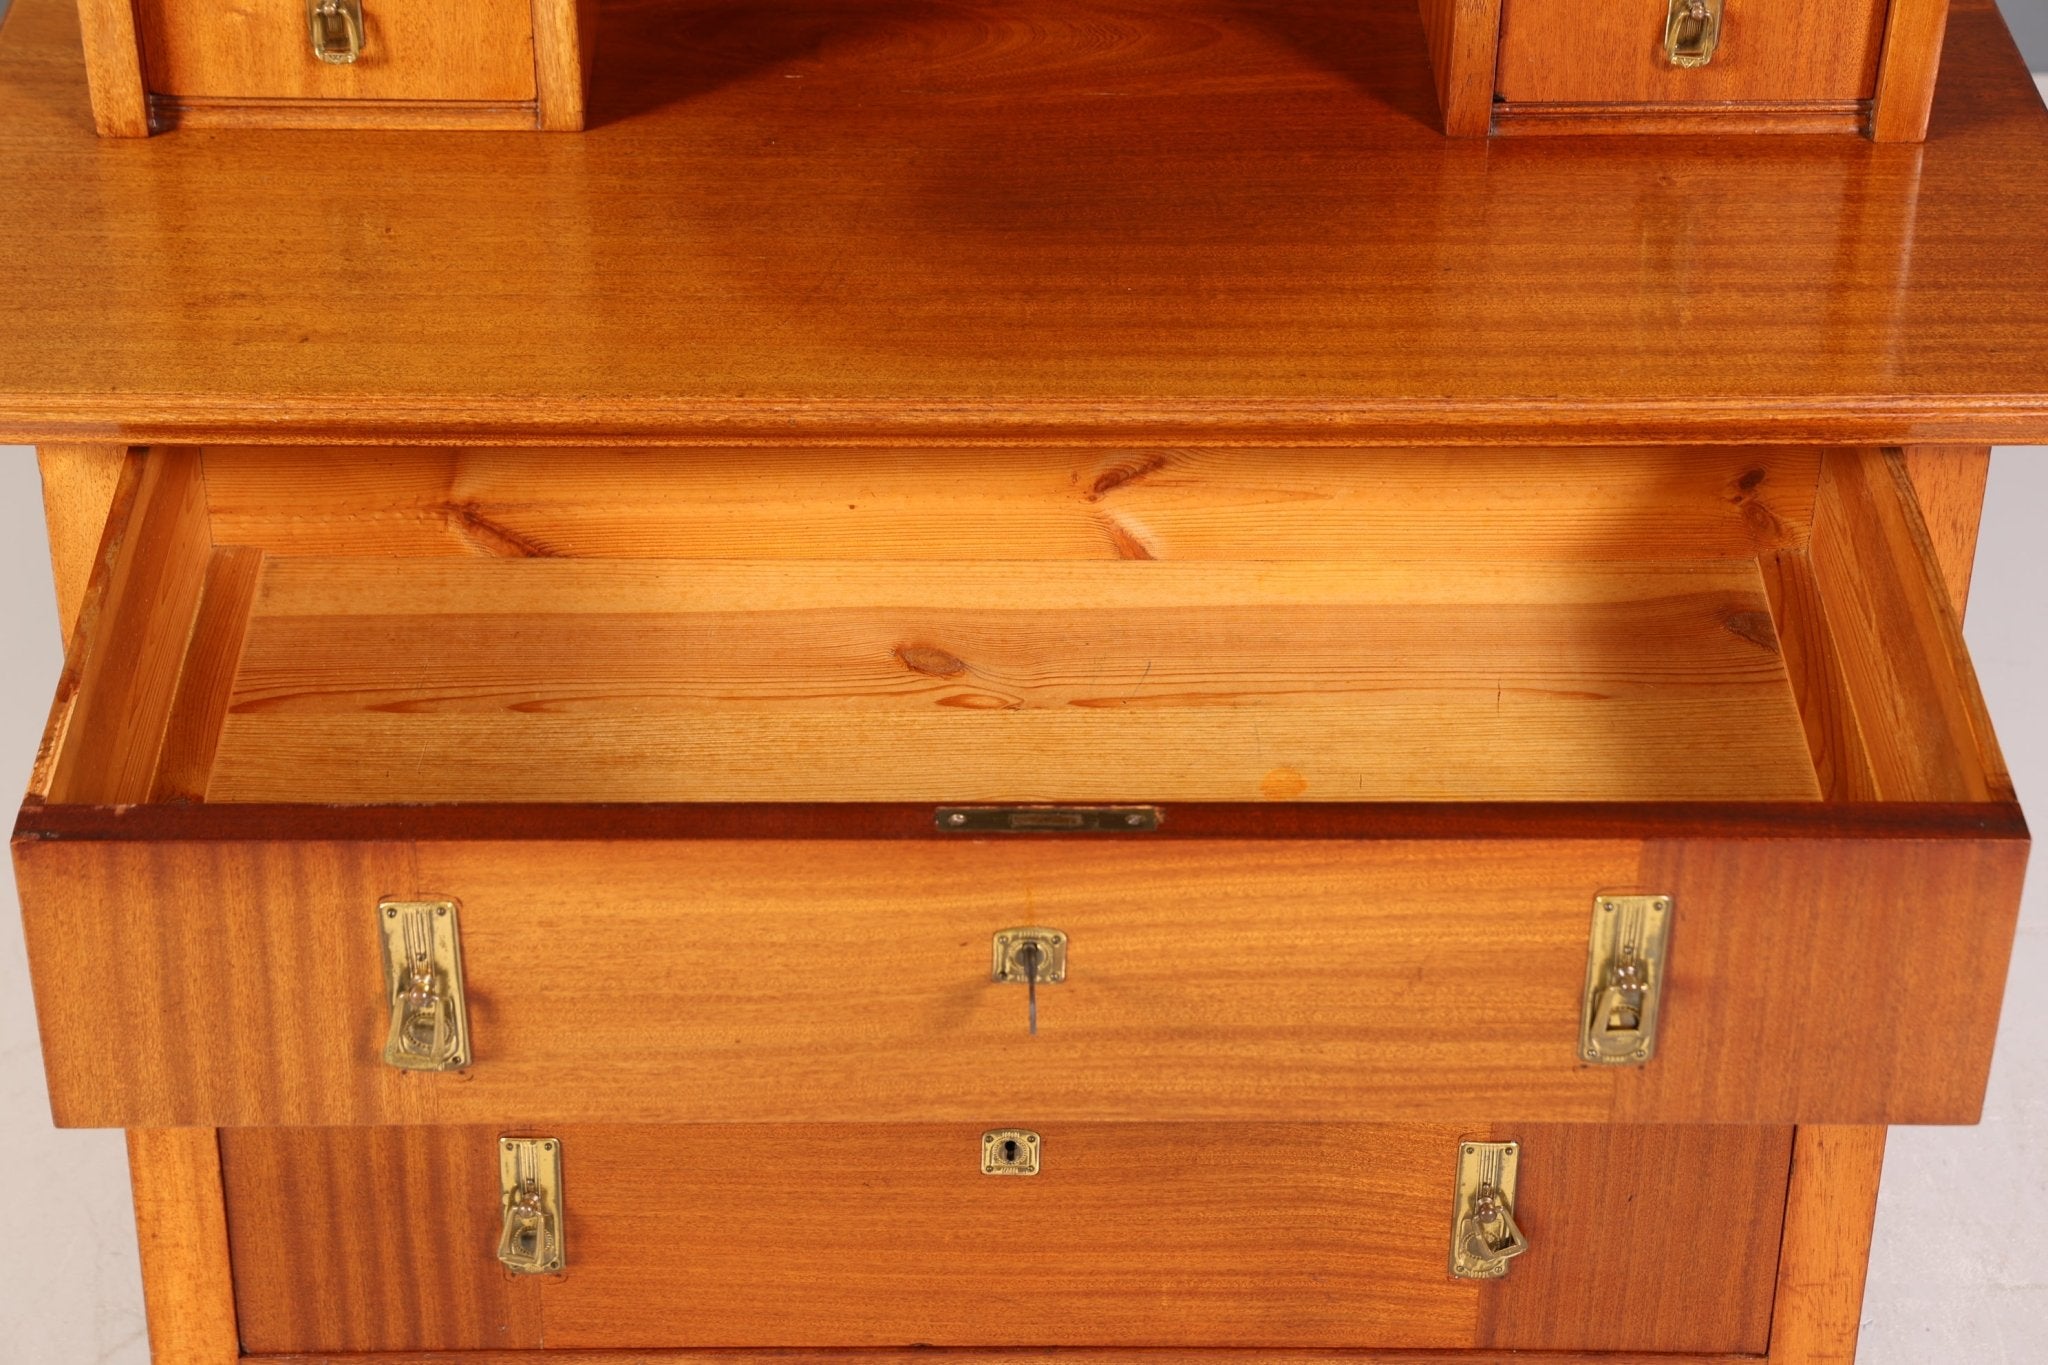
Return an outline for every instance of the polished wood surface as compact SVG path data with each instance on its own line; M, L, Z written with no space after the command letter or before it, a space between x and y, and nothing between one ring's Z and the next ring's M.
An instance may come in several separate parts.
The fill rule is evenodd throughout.
M1495 1132L1524 1146L1518 1214L1533 1247L1502 1284L1453 1281L1444 1271L1456 1144L1484 1130L1408 1125L1081 1125L1040 1122L1018 1112L1045 1140L1039 1176L993 1180L979 1171L980 1124L861 1127L550 1128L562 1143L569 1265L565 1276L510 1282L495 1270L495 1129L233 1131L222 1135L244 1341L251 1351L392 1349L392 1344L541 1345L556 1349L770 1346L1542 1347L1576 1330L1607 1349L1760 1352L1766 1341L1792 1134L1788 1129L1546 1128ZM1691 1248L1716 1269L1686 1284L1649 1256L1615 1263L1612 1237L1665 1231L1671 1209L1683 1208ZM343 1197L306 1201L293 1191L347 1189L370 1157L394 1173L385 1214L365 1216Z
M1671 64L1663 48L1670 0L1503 0L1497 91L1502 99L1517 103L1645 103L1670 100L1690 103L1867 99L1873 95L1890 0L1725 0L1719 48L1706 66L1685 69Z
M236 1315L236 1289L230 1257L220 1149L214 1129L131 1129L127 1139L152 1365L231 1365L243 1356Z
M1852 138L1718 140L1679 159L1663 139L1447 143L1440 133L1420 16L1411 0L1153 6L1149 0L1053 0L1026 13L935 1L891 12L651 2L604 6L590 132L573 140L396 134L321 142L318 175L307 175L305 133L221 132L111 145L92 134L70 0L16 0L0 45L0 180L22 187L0 238L17 313L0 346L0 438L75 441L134 437L490 441L1025 439L1215 441L2034 440L2048 423L2048 114L1987 0L1957 6L1929 143L1882 147Z
M532 0L368 0L363 4L364 42L360 58L345 65L321 61L312 54L303 4L246 5L223 0L135 0L146 78L152 93L190 99L369 100L473 100L505 103L534 100L536 89Z

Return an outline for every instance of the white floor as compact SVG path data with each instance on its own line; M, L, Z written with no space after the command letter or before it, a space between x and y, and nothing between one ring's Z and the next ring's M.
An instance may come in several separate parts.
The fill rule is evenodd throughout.
M2048 872L2031 883L1984 1124L1974 1128L1893 1130L1865 1313L1863 1365L1998 1364L2048 1361L2048 1262L2039 1253L2048 1207L2048 996ZM8 1365L142 1365L147 1360L124 1157L119 1133L53 1130L49 1123L18 919L12 912L11 870L0 861L0 1168L9 1178L0 1190L0 1361ZM1967 635L2021 795L2048 791L2048 604L2048 448L2001 451L1996 458ZM61 654L33 461L27 449L0 447L0 794L22 791ZM1684 1210L1674 1210L1674 1236L1683 1237Z

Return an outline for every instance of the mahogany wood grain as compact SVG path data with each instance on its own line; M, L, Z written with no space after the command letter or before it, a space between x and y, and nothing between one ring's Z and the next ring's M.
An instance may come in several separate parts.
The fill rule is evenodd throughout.
M500 1230L497 1131L454 1128L223 1130L220 1135L227 1221L234 1253L236 1305L242 1346L252 1356L287 1349L480 1351L542 1346L541 1282L507 1273L494 1257ZM579 1251L590 1216L573 1184L565 1191Z
M303 132L158 138L147 157L120 157L91 132L75 11L68 0L15 0L0 49L0 182L19 188L0 236L17 311L0 343L0 438L504 443L953 442L1492 444L2033 440L2048 428L2048 115L1989 0L1958 0L1929 142L1902 148L1844 139L1725 139L1688 153L1677 179L1667 141L1560 138L1445 145L1415 0L1287 0L1248 13L1232 0L1054 0L1019 9L959 0L902 8L628 0L602 6L589 135L476 142L420 132L321 143L320 175L306 175Z
M585 125L588 94L594 64L598 0L531 0L537 84L537 126L546 131L581 131Z
M131 497L116 496L116 516L124 503L130 510L98 568L105 586L81 618L80 639L71 652L49 726L45 750L61 756L48 778L48 798L60 802L122 802L148 799L165 731L169 725L211 551L200 458L194 449L170 449L130 458Z
M108 517L127 457L127 448L117 445L45 446L37 452L57 600L60 631L68 649L107 530Z
M1692 69L1672 65L1663 48L1670 0L1503 0L1497 91L1511 103L1771 102L1864 100L1874 94L1888 6L1887 0L1725 0L1719 46L1710 64Z
M988 449L799 447L742 449L336 448L213 446L203 452L213 538L290 557L420 557L940 561L1147 560L1486 562L1746 559L1807 544L1821 454L1811 447L1547 449L1133 447Z
M1791 1136L1788 1129L1557 1128L1510 1134L1525 1146L1521 1216L1534 1247L1503 1285L1452 1281L1443 1267L1458 1127L1249 1124L1066 1125L1017 1116L1044 1136L1042 1173L1030 1179L989 1179L978 1171L981 1124L815 1127L551 1128L563 1145L569 1273L529 1282L551 1350L770 1347L1244 1347L1513 1348L1548 1341L1565 1321L1610 1318L1598 1338L1623 1350L1763 1350ZM453 1297L480 1296L492 1277L495 1128L455 1128L351 1132L258 1129L227 1134L229 1192L246 1340L252 1350L366 1350L419 1329L444 1278L458 1281ZM1694 1252L1721 1269L1687 1292L1651 1257L1617 1264L1593 1228L1667 1227L1670 1208L1687 1208ZM395 1169L404 1226L354 1215L346 1198L280 1198L277 1189L345 1189L374 1154ZM409 1235L419 1274L385 1248ZM444 1171L435 1192L421 1187L427 1170Z
M1708 1122L1965 1121L1977 1113L1990 1046L2025 848L2023 841L1718 841L1705 831L1680 841L1185 842L1017 840L951 842L456 842L400 846L19 840L16 851L55 1110L68 1124L975 1120L1006 1111L1080 1120L1292 1118ZM407 1076L382 1066L383 988L372 911L382 895L459 898L477 1064L462 1076ZM1579 1068L1574 1051L1587 921L1597 891L1640 887L1674 895L1680 906L1658 1060L1641 1071ZM1039 1037L1026 1037L1022 991L988 981L990 935L1018 923L1052 923L1073 937L1069 981L1041 992ZM849 992L846 963L886 963Z
M76 0L94 126L99 134L106 137L146 137L150 131L148 104L134 0Z
M536 98L533 0L363 0L364 44L358 60L342 65L319 60L311 51L305 8L298 4L237 5L226 0L134 0L149 90L182 99L367 100L467 100L508 103Z
M1490 130L1493 117L1495 71L1500 39L1501 0L1421 0L1420 7L1446 135L1457 137L1485 136Z
M1872 113L1871 136L1878 142L1918 142L1926 136L1937 82L1950 9L1949 0L1890 0L1883 50Z
M1966 612L1992 451L1987 447L1918 446L1902 451L1904 465L1955 615L1960 622Z
M1521 1143L1516 1215L1525 1232L1546 1254L1525 1256L1480 1299L1479 1342L1505 1350L1639 1350L1653 1342L1659 1350L1763 1353L1771 1341L1772 1311L1795 1130L1779 1127L1597 1125L1500 1129L1492 1136ZM1667 1260L1652 1249L1675 1244L1685 1251Z
M1770 1365L1854 1365L1867 1267L1887 1133L1884 1127L1803 1126L1797 1130L1774 1299L1770 1343Z
M1963 642L1959 623L1903 463L1898 456L1832 452L1823 465L1811 551L1814 585L1828 615L1842 686L1854 710L1857 733L1882 798L1917 800L2009 800L2012 788Z
M213 1129L130 1129L127 1139L152 1365L229 1365L242 1357L236 1319L236 1293L223 1194L221 1153Z

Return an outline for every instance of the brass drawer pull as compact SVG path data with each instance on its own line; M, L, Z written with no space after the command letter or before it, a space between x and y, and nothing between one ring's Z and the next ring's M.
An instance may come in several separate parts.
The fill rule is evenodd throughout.
M312 53L320 62L339 65L353 64L359 60L364 46L364 24L360 0L308 0L308 21Z
M502 1227L496 1253L499 1260L514 1274L548 1274L561 1272L565 1264L561 1155L560 1142L551 1138L507 1138L500 1138L501 1214Z
M1716 52L1721 32L1723 0L1671 0L1665 39L1665 50L1671 65L1683 68L1697 68L1710 64Z
M383 1059L396 1068L424 1071L447 1071L466 1067L471 1061L456 903L452 901L386 901L379 905L390 1021Z
M1580 1056L1586 1063L1641 1066L1654 1055L1657 1024L1666 965L1668 934L1673 905L1672 897L1603 895L1595 899L1589 940L1588 965L1582 1005Z
M1529 1251L1529 1243L1515 1219L1513 1207L1517 1186L1519 1149L1516 1143L1461 1143L1454 1205L1449 1274L1458 1279L1498 1279L1508 1274L1508 1261Z

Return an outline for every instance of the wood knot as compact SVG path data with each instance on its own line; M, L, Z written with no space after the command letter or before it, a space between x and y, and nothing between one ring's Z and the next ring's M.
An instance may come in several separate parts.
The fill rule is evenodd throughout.
M901 645L895 651L895 655L904 666L917 673L935 677L955 677L967 671L967 665L958 657L943 649L917 645Z
M1724 627L1731 633L1775 654L1779 652L1780 648L1773 620L1768 612L1754 611L1743 611L1730 614L1723 620Z

